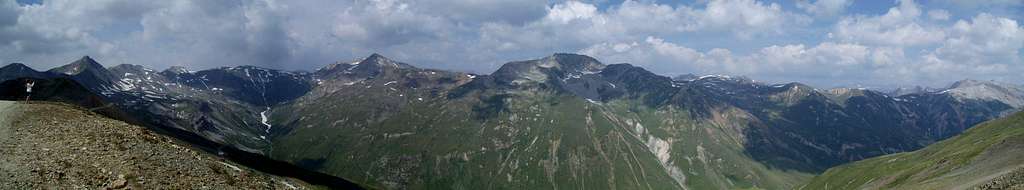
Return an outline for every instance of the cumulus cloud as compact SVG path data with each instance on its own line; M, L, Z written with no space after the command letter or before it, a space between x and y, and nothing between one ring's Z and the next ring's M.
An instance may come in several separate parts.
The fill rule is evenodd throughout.
M907 60L901 48L873 47L855 44L827 42L812 46L802 44L776 45L765 47L753 53L745 55L737 55L726 49L713 49L703 52L656 37L649 37L641 42L603 43L583 49L579 53L593 55L612 62L629 62L671 75L694 73L743 75L772 82L801 81L823 86L851 85L874 80L889 80L892 73L872 73L877 70L898 67Z
M994 64L1013 65L1020 65L1022 62L1020 55L1020 51L1024 46L1024 29L1015 20L999 17L983 13L974 17L969 21L959 20L951 27L950 32L951 37L944 41L940 47L936 49L934 53L941 59L960 64L969 65L990 65Z
M937 9L935 10L929 10L928 13L929 18L935 20L948 20L950 17L951 16L949 12L945 10L941 9Z
M593 17L597 14L597 9L595 5L583 3L575 1L571 1L561 4L557 4L548 9L548 13L546 18L551 20L562 24L566 24L571 21L578 19L589 19Z
M758 79L777 82L794 81L803 81L820 86L871 85L923 85L939 86L954 80L966 78L994 79L1008 81L1019 81L1024 68L1021 51L1024 47L1024 30L1016 20L984 13L979 14L968 20L960 20L950 24L939 22L926 22L919 6L911 1L904 0L884 14L876 16L862 15L845 17L834 25L835 41L824 41L815 45L795 44L767 46L748 54L737 54L725 49L699 50L658 37L650 37L641 41L624 41L594 44L578 52L617 62L632 62L655 70L673 74L696 73L713 73L745 75ZM929 20L949 19L948 15L931 11Z
M0 27L4 27L11 26L17 24L17 20L20 13L19 7L17 3L13 1L0 1Z
M542 19L520 26L497 24L487 25L481 29L483 43L504 50L526 51L537 50L543 52L574 51L596 44L618 41L638 41L650 36L664 36L694 34L731 34L725 38L736 39L747 39L760 36L779 36L786 33L787 29L809 24L810 19L806 16L782 10L780 5L748 0L720 0L692 6L682 5L676 6L645 2L627 1L600 11L596 5L575 1L570 1L551 5L547 15Z
M854 16L841 19L836 25L834 34L840 39L850 42L887 45L906 46L925 45L940 42L946 35L942 30L922 25L919 22L922 12L919 6L911 0L901 0L897 7L890 8L886 14L878 16Z
M812 2L806 0L804 1L798 1L796 4L797 7L818 17L833 17L837 16L841 14L845 11L848 6L852 5L853 1L851 0L816 0Z
M966 0L938 0L940 1L964 8L986 8L1001 7L1008 8L1019 7L1024 6L1024 1L1016 0L990 0L986 1Z
M122 63L141 64L160 69L174 65L182 65L198 69L231 65L254 65L274 68L311 70L336 61L354 59L375 52L420 66L483 73L491 72L504 62L542 57L557 52L577 52L594 56L607 63L629 62L668 75L692 73L746 75L759 80L780 82L801 81L825 87L855 84L922 84L935 85L963 78L1021 80L1011 73L1021 71L1022 30L1014 14L981 11L965 12L962 7L941 6L970 2L950 1L937 3L901 0L882 13L859 10L848 0L800 0L792 6L758 0L703 0L690 3L662 3L655 1L497 0L493 1L459 0L415 1L409 0L309 1L253 0L214 1L191 0L147 1L113 0L48 0L40 4L19 4L13 0L0 0L0 62L24 62L40 70L66 63L82 55L91 55L109 66ZM1019 6L1019 1L985 1L1007 6ZM977 15L962 20L953 15ZM829 36L822 40L812 36Z
M697 10L693 13L696 18L701 29L730 31L742 38L748 38L758 33L770 32L768 33L782 34L785 28L791 24L798 26L809 24L810 20L807 16L790 13L782 10L780 5L773 3L765 3L752 0L716 0L708 3L705 10Z
M460 23L477 24L493 22L507 23L517 25L538 19L546 14L547 5L545 0L446 0L444 1L419 1L409 2L411 7L419 9L428 14L435 15L443 15L443 16Z

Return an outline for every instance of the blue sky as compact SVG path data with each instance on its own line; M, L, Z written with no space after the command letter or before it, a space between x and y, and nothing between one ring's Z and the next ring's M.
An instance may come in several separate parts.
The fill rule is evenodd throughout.
M21 62L41 70L64 64L87 54L106 65L137 64L159 69L183 65L194 70L223 66L248 65L294 70L312 70L339 61L350 61L376 52L391 58L421 67L446 69L487 74L509 61L539 58L558 52L587 54L607 63L631 63L668 76L690 73L740 75L771 83L798 81L823 88L843 86L888 87L917 85L940 86L965 78L1021 83L1024 78L1024 26L1024 0L975 1L971 0L894 1L811 0L788 1L772 0L643 0L637 1L591 0L572 1L562 0L437 0L428 2L407 0L239 0L217 1L192 0L141 1L133 0L0 0L0 62Z

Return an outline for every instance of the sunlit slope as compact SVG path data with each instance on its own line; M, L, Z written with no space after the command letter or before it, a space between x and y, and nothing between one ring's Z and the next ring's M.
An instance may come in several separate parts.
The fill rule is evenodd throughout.
M918 151L882 156L836 167L813 179L804 189L967 189L977 187L982 189L1023 188L1020 178L1021 168L1024 164L1024 111L1004 118L982 123L953 138L936 143Z
M284 119L292 126L288 135L276 138L272 156L331 174L386 188L441 189L723 189L746 189L750 188L787 189L805 181L809 175L772 170L744 154L743 123L694 123L688 112L669 107L652 109L637 101L626 100L603 103L586 101L572 96L543 93L524 92L497 100L459 100L411 98L382 104L380 96L351 97L318 104L331 106L288 107L278 109L301 117ZM484 115L483 109L500 109L505 111ZM742 118L721 118L721 122L742 121ZM495 104L487 101L500 101L505 103Z

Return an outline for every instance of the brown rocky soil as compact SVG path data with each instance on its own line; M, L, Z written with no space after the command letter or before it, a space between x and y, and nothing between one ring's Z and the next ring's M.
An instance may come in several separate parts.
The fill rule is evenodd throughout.
M1001 176L991 180L989 182L974 188L974 189L979 190L994 190L998 189L1015 190L1024 190L1024 168L1019 168L1009 173L1001 175Z
M146 129L108 118L69 105L53 103L34 103L30 104L6 102L0 102L0 189L307 189L308 185L298 180L263 174L204 152L194 150L169 138L152 133Z

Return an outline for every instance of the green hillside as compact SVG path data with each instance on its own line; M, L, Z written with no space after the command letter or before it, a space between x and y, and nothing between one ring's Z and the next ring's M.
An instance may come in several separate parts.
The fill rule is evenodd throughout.
M822 175L816 177L801 189L967 189L976 187L983 189L1022 188L1020 179L1015 179L1021 172L1024 165L1024 111L1004 118L983 123L966 131L959 136L936 143L918 151L887 155L860 161L830 169Z
M272 108L270 121L277 131L271 135L272 149L267 151L272 157L383 189L791 189L809 180L811 175L802 171L774 168L747 155L749 126L757 120L749 112L726 105L716 106L707 113L693 113L690 106L709 105L695 100L693 104L662 103L678 100L671 95L679 91L669 79L626 65L605 66L588 57L575 55L556 55L545 59L510 63L491 76L476 76L460 73L418 69L373 55L357 64L342 63L322 70L325 82L306 95L286 104ZM679 101L690 100L688 96L678 96ZM363 73L377 73L371 77L362 76Z
M743 125L731 123L693 123L689 113L673 108L651 109L636 101L588 102L575 97L555 94L526 92L504 100L506 111L480 117L466 117L475 114L471 105L479 104L472 100L449 102L439 99L403 103L397 112L365 112L369 99L353 98L324 103L338 106L319 110L281 108L281 111L305 113L303 117L291 121L298 125L287 135L276 139L272 156L311 168L387 189L403 188L422 189L734 189L789 189L809 178L809 174L773 170L743 154ZM722 122L742 121L721 117Z

